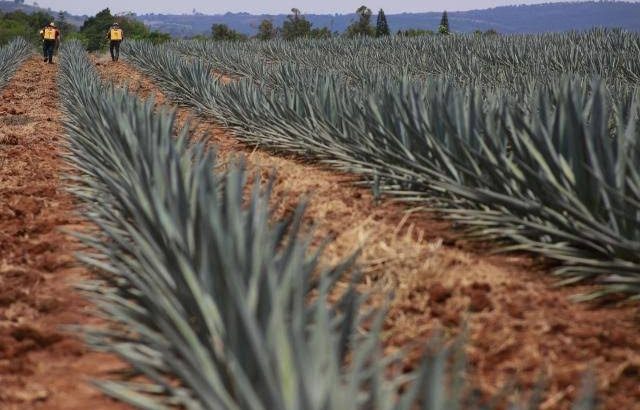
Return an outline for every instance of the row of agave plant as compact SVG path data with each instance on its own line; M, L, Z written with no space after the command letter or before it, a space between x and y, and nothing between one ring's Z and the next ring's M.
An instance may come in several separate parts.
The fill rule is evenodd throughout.
M132 366L125 379L98 382L106 393L142 409L165 409L177 406L189 409L381 409L421 409L430 410L487 408L465 383L464 360L460 347L434 344L417 370L404 374L396 364L403 356L382 357L379 342L384 313L362 307L366 297L352 287L337 296L336 283L354 269L352 258L332 267L320 266L321 249L311 249L309 236L301 231L302 204L290 219L274 220L269 204L270 182L246 175L241 162L226 165L221 172L213 154L202 142L189 141L187 127L177 131L174 113L165 109L155 110L153 100L142 101L128 91L103 84L79 43L70 41L61 50L59 86L69 140L68 162L76 171L70 190L79 198L86 216L97 229L77 234L87 248L78 258L96 271L97 279L83 286L112 324L106 328L85 329L90 342L97 348L116 354ZM594 408L593 398L587 393L573 407L580 410ZM508 407L514 409L537 409L541 395L537 391L526 405Z
M31 46L22 38L16 38L9 43L1 47L0 48L0 88L4 87L18 68L32 52Z
M515 96L503 91L487 91L477 87L458 88L442 78L421 82L406 76L391 78L382 76L374 80L375 87L357 87L338 73L289 64L261 69L261 76L248 75L226 85L218 80L208 61L186 58L168 48L135 41L126 48L127 58L156 80L177 102L188 105L228 126L242 140L274 151L291 152L361 174L375 189L436 210L467 227L471 237L504 241L504 249L520 249L539 253L559 262L555 272L565 284L587 280L603 286L582 298L594 298L610 293L624 293L631 298L640 297L640 188L638 131L640 92L634 91L612 97L607 86L597 79L565 78L543 85L522 84Z
M488 36L458 35L445 37L427 36L410 39L399 37L348 40L342 39L291 42L287 41L224 43L209 41L181 41L174 45L183 54L206 58L219 71L229 75L246 75L269 65L292 63L302 66L336 71L348 78L358 81L368 81L373 71L386 75L396 76L403 74L422 79L438 76L458 85L469 85L517 90L519 84L528 82L545 83L550 79L566 73L585 76L597 74L618 89L640 82L640 36L636 33L613 30L596 29L588 32L580 33L510 36Z

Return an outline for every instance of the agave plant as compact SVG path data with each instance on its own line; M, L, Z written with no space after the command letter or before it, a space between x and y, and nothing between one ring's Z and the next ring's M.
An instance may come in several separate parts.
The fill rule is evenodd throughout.
M88 339L95 347L118 355L131 365L130 378L97 382L106 393L142 409L164 409L176 406L192 409L335 409L426 410L487 408L466 387L461 349L434 344L418 370L403 375L394 364L403 357L382 357L379 346L383 312L364 309L363 298L351 285L341 292L337 281L354 268L352 258L328 269L319 264L321 249L311 249L309 236L301 230L302 205L291 218L275 221L269 206L270 187L254 179L249 200L243 200L247 179L241 163L231 164L223 174L216 170L215 156L201 144L188 144L187 126L176 135L173 112L154 110L153 101L142 101L124 90L116 90L101 84L79 43L70 42L62 48L60 86L70 144L69 163L78 171L71 189L86 207L85 215L98 228L90 234L77 234L88 248L79 258L97 272L99 279L83 286L112 324L107 328L87 329ZM576 409L592 408L588 395L583 403L576 403ZM536 394L527 408L536 408Z
M19 66L31 55L32 51L30 45L22 38L18 37L4 46L0 47L0 89L6 85L6 84L11 78Z

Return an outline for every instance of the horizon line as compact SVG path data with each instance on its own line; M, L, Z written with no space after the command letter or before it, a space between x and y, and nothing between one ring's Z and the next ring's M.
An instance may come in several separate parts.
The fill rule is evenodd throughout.
M259 16L278 16L290 14L290 10L280 12L252 11L237 11L215 12L200 11L194 8L192 12L152 11L119 10L108 7L99 8L93 14L89 14L80 12L72 12L39 5L35 6L38 2L33 0L31 4L23 3L24 6L36 7L46 11L57 12L61 11L70 15L82 17L94 15L100 11L109 8L115 14L120 15L130 13L137 15L157 15L198 16L222 16L230 14L241 14ZM436 9L417 11L398 11L384 12L388 15L411 14L441 13L445 11L448 13L457 13L499 9L499 8L522 7L530 7L569 4L591 3L615 5L626 4L638 4L640 0L588 0L584 1L576 0L572 0L554 1L550 0L544 3L525 4L521 3L516 3L508 5L500 5L491 7L462 9ZM334 16L355 14L355 10L350 12L334 12L306 11L301 9L303 15L329 15ZM0 2L14 3L14 0L0 0ZM371 9L374 13L378 10Z

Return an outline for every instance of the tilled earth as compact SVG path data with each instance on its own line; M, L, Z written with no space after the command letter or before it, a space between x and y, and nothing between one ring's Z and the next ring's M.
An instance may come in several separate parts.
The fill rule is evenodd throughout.
M272 155L244 146L213 122L201 120L192 126L195 136L210 136L223 161L245 154L250 170L266 174L275 170L278 176L275 193L281 215L290 212L302 195L310 197L306 222L317 225L316 237L333 236L335 240L326 252L326 263L336 262L362 245L363 251L359 261L365 272L363 288L395 293L385 327L387 352L413 344L423 347L437 328L449 337L460 333L464 322L468 327L468 353L473 381L487 394L493 394L510 382L530 390L541 374L548 380L544 409L566 409L577 392L583 372L594 369L605 409L640 409L640 347L638 307L612 303L601 306L571 303L569 297L586 288L554 288L541 262L525 255L491 256L457 239L447 225L419 212L408 213L405 208L385 201L377 205L368 191L352 186L354 178L290 158ZM65 325L97 324L90 306L72 287L90 276L74 263L73 254L78 245L60 229L86 229L71 196L65 192L64 139L55 80L56 68L34 59L27 62L0 95L0 409L119 409L125 406L105 398L86 381L105 376L122 365L113 357L91 352L76 338L63 330ZM159 103L169 103L147 78L125 63L114 64L103 58L94 58L98 70L107 81L125 84L142 96L154 96ZM179 108L178 115L181 123L194 115L188 110Z
M180 124L191 121L194 137L210 137L223 162L244 154L250 169L265 174L275 170L277 177L275 197L283 203L281 213L290 212L301 197L309 197L307 221L316 225L318 237L332 236L336 239L326 252L326 262L334 262L349 255L360 245L364 249L359 261L366 273L363 288L393 292L394 297L385 326L387 352L411 345L424 346L437 328L446 335L459 334L464 323L468 328L468 354L473 381L487 394L496 394L509 383L530 392L543 376L548 390L542 407L546 409L568 409L579 390L585 372L592 370L597 374L597 384L606 409L640 409L640 318L637 306L611 302L601 305L571 303L570 297L589 288L556 288L543 262L526 255L488 256L486 249L460 241L447 225L424 213L409 213L406 208L385 201L376 205L369 191L352 186L353 177L330 171L325 168L283 156L276 156L242 145L226 131L207 119L194 119L195 113L180 107L178 114ZM171 103L154 84L125 62L114 64L95 58L96 67L106 81L127 86L142 97L154 97L159 104ZM419 348L412 353L418 358Z
M87 278L87 273L74 263L74 241L62 232L61 228L82 229L82 223L75 210L72 198L64 189L64 163L60 156L64 146L56 81L57 66L45 64L37 57L25 63L0 94L0 409L120 409L126 407L107 398L88 383L90 379L104 376L109 371L120 367L116 359L89 351L79 339L65 330L66 325L88 325L98 322L90 316L91 307L74 289L74 285Z

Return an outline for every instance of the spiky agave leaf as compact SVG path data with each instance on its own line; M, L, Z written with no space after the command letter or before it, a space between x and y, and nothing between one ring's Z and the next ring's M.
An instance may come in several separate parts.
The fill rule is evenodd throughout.
M0 89L2 89L11 78L20 65L32 54L31 46L23 38L18 37L0 48Z

